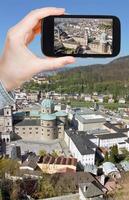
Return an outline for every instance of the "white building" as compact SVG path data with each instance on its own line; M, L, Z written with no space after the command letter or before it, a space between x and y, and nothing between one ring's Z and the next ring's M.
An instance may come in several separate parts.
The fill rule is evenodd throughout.
M78 124L78 130L81 131L85 131L99 129L97 128L103 129L104 127L104 123L106 122L105 118L101 115L93 114L87 114L83 113L85 114L81 113L83 114L76 114L75 116L75 120L77 120Z
M83 132L78 132L67 130L64 135L64 139L66 143L69 148L69 149L72 154L83 166L88 165L94 165L95 163L95 157L96 147L97 140L94 136L88 135L87 135ZM92 141L96 142L94 144Z
M103 162L103 166L102 164L104 174L108 176L109 175L110 175L115 178L120 178L120 173L114 164L110 162L105 162L104 164Z
M85 101L92 101L92 99L91 95L87 95L84 97Z
M120 98L119 101L120 104L125 104L125 99L124 98Z
M127 135L126 135L122 133L112 133L108 134L98 135L97 136L99 139L99 146L102 147L109 148L114 145L117 145L122 148L123 147L123 143L126 144L125 141L127 139Z

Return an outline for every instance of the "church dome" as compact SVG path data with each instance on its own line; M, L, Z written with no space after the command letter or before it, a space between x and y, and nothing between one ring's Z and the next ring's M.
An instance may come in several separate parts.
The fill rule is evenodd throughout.
M40 117L41 120L47 121L51 121L56 120L56 115L55 114L51 114L45 113L46 114L41 114Z
M47 109L48 108L49 109L54 108L54 103L52 99L44 99L41 103L41 105L42 107Z

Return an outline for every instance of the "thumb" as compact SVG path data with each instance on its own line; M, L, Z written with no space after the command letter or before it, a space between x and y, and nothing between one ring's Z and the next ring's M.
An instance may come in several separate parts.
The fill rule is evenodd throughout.
M37 58L36 60L36 64L35 64L33 69L34 71L32 72L37 73L38 73L42 71L50 71L58 69L63 67L68 64L71 64L75 62L75 58L71 56L64 56L66 57L54 58L43 58L45 59Z

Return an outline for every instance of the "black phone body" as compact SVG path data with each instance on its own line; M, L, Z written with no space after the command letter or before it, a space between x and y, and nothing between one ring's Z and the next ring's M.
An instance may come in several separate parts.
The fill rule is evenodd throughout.
M81 57L113 57L118 55L120 51L120 40L121 34L120 25L120 21L117 17L113 16L91 15L63 15L59 16L51 16L47 17L42 20L41 43L42 52L47 56L54 57L68 56Z

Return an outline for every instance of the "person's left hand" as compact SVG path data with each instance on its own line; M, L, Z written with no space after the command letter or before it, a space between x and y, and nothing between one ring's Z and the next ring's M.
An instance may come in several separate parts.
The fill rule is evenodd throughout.
M47 16L52 15L60 15L64 14L65 10L61 8L42 8L30 12L25 18L16 25L13 27L8 31L4 50L3 54L0 59L0 79L3 83L8 92L9 91L18 87L27 80L31 78L34 74L44 71L55 70L64 66L64 65L73 63L75 60L73 57L69 56L57 58L40 58L33 54L27 47L28 44L33 40L36 35L40 33L41 29L41 19Z

